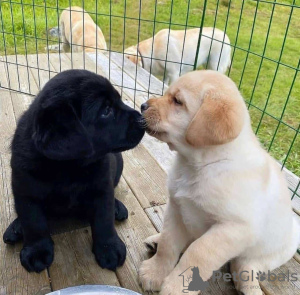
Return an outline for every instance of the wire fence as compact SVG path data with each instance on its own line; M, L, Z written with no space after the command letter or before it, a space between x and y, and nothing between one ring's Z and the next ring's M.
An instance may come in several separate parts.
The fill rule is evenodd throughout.
M217 64L219 70L222 63L222 52L230 47L231 55L230 62L226 74L235 81L247 103L251 115L253 128L264 146L282 165L291 171L292 178L290 189L293 200L299 204L300 192L300 182L296 175L300 175L299 155L300 145L299 135L300 117L299 49L300 45L300 0L283 0L277 1L259 0L147 0L104 0L100 1L43 0L0 1L0 47L1 63L5 64L8 84L2 83L1 87L34 96L31 76L33 71L38 71L37 85L42 86L42 74L50 76L62 70L62 58L64 45L59 36L61 31L60 17L66 7L77 6L84 8L87 14L83 14L83 19L89 15L101 29L108 45L105 49L83 43L81 51L88 53L94 50L96 65L102 53L108 57L108 78L112 81L113 57L116 53L122 56L121 68L124 69L130 56L138 60L133 71L134 84L127 84L123 70L119 84L111 81L122 90L129 89L133 91L135 104L137 94L159 95L163 93L168 82L168 68L171 64L178 70L177 77L185 72L199 68L210 68L214 47L219 43L220 51ZM153 41L147 54L143 54L142 46L136 46L133 52L124 54L127 48L140 44L162 30L167 30L166 51L162 56L156 56ZM138 88L140 67L144 67L147 63L149 72L165 82L160 89L153 89L150 75L147 88ZM175 49L171 32L181 30L183 35L178 59L170 58L170 53ZM46 48L57 45L59 65L55 70L51 65L51 51ZM74 49L78 44L72 43L72 33L69 41L71 65L76 67ZM15 66L17 73L17 82L11 83L8 69L9 65ZM207 49L208 55L203 62L199 64L206 43L210 44ZM217 37L217 30L212 30L212 34L207 34L207 26L223 31L222 37ZM156 64L164 64L164 70L160 73L155 72ZM191 62L187 62L186 54L192 47ZM196 36L190 40L189 31L198 30ZM55 37L50 32L54 27L60 33ZM46 55L46 62L40 63L40 55ZM24 90L24 84L29 86Z

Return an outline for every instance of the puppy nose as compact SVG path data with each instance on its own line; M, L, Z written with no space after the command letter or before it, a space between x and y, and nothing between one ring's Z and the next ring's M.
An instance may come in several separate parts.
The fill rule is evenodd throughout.
M150 106L146 103L143 103L141 106L141 110L142 112L146 111L149 107Z

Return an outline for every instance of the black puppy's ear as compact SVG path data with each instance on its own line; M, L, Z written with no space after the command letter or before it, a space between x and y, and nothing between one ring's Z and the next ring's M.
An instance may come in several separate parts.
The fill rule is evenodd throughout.
M33 139L36 147L40 153L49 158L55 160L70 160L87 158L93 155L94 153L93 145L83 125L79 119L73 107L68 104L59 104L61 105L51 106L44 105L38 112L35 123L35 131L33 135Z

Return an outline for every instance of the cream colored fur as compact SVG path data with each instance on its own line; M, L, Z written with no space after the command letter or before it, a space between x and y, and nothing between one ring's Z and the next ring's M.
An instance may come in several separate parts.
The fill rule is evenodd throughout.
M299 241L300 228L292 212L290 196L285 180L276 162L260 145L252 130L249 114L243 99L234 83L227 76L211 71L196 71L184 75L171 85L163 97L148 100L149 107L144 113L149 133L169 144L170 148L177 151L176 159L168 177L168 185L170 197L165 214L162 234L148 239L146 243L154 245L158 243L157 252L152 258L143 262L139 271L139 278L145 290L160 291L160 295L181 295L183 287L179 274L192 266L199 267L200 275L205 281L226 262L231 261L231 271L239 273L243 271L266 271L275 269L288 261L295 254ZM246 282L241 280L235 283L238 290L246 295L262 295L258 280ZM207 132L206 119L218 130ZM191 132L195 139L191 141ZM183 256L178 260L183 251Z
M62 48L66 53L72 46L72 52L93 52L97 49L102 49L107 50L107 45L104 36L99 26L97 26L91 17L83 8L75 6L66 8L62 11L60 18L60 23L59 30L60 40L63 44ZM48 46L48 50L59 51L60 46L58 44Z
M137 49L137 45L127 48L124 52L131 61L142 66L141 57L143 60L144 68L148 71L155 75L164 75L164 70L166 66L165 84L172 83L181 75L193 70L193 66L195 61L199 34L201 30L198 28L186 30L172 30L164 29L160 31L152 38L140 42L138 45L141 56L139 56ZM203 27L198 58L197 63L197 67L207 65L208 69L216 70L225 73L231 62L231 52L230 41L227 35L222 31L216 28ZM168 62L164 63L166 59ZM182 63L185 65L180 65Z

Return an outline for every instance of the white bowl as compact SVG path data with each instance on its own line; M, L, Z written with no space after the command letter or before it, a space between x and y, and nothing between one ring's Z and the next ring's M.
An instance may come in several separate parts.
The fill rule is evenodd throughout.
M119 295L142 295L139 293L118 287L105 285L83 285L81 286L71 287L46 294L49 295L75 295L73 294L80 295L114 295L112 294Z

